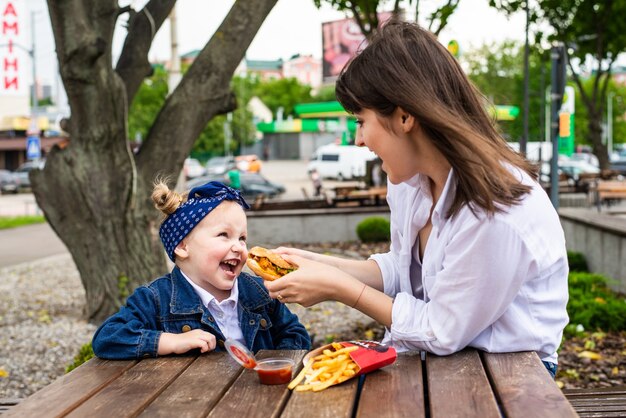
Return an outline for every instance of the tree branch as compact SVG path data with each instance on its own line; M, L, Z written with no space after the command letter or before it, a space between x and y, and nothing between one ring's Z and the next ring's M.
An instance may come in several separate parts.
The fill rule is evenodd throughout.
M220 26L209 41L200 52L177 87L167 99L145 140L137 157L138 168L144 173L140 178L152 178L159 172L169 175L176 175L201 131L214 116L234 109L235 105L234 97L230 89L230 81L235 70L243 58L248 47L277 0L256 0L252 2L245 0L237 0ZM173 147L171 141L176 141L177 145Z
M140 12L131 15L129 22L128 33L124 43L123 49L116 67L116 71L122 79L126 88L127 100L129 106L142 83L144 79L152 74L152 68L148 58L148 54L154 37L171 11L177 0L150 0Z

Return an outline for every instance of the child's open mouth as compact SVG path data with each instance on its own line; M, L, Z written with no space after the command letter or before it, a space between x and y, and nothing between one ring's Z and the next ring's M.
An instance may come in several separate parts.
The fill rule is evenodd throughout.
M236 268L240 261L232 259L234 260L226 260L220 263L220 267L226 272L232 274L234 274Z

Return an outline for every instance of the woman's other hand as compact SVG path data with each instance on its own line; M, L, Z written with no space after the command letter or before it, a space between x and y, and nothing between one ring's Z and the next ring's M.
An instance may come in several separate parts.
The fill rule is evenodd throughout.
M287 261L298 266L298 269L274 281L265 281L265 285L269 292L271 297L277 299L282 302L297 303L303 306L308 307L327 300L335 300L349 305L351 301L350 297L352 288L360 289L361 283L356 279L336 267L301 256L300 254L308 255L312 254L317 255L308 251L287 248L280 253Z
M181 354L197 348L203 353L214 350L216 345L216 339L214 335L208 332L198 329L179 334L167 333L162 333L158 345L158 355L177 354Z

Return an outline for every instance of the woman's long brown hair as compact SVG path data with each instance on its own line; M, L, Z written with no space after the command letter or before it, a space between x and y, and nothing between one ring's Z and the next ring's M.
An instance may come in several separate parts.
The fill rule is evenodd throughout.
M510 166L518 167L536 180L537 175L528 161L510 148L495 127L485 108L486 101L465 75L457 61L438 41L431 33L414 24L391 19L381 30L369 40L369 44L353 58L340 74L336 83L336 95L338 100L349 113L357 113L364 109L370 109L384 117L390 116L398 106L415 117L424 132L448 161L454 170L458 180L456 197L447 216L454 216L465 204L473 211L478 206L489 214L504 210L504 206L516 205L531 188L523 184L510 170Z

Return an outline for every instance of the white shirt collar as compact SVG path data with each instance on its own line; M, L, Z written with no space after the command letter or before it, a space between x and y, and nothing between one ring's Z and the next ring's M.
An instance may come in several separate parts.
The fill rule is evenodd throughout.
M238 297L238 292L237 279L234 281L230 296L222 301L223 302L218 302L212 294L199 286L190 279L181 269L181 273L185 279L189 282L196 292L201 299L203 306L208 307L211 301L215 300L218 306L223 306L227 304L232 304L235 306L237 305Z

